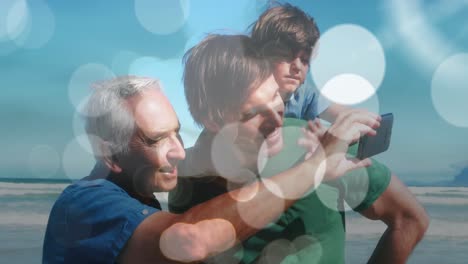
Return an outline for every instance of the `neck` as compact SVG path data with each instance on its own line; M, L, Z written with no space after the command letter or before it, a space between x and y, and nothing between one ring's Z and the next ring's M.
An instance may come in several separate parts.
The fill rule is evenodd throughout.
M155 207L155 202L157 203L157 207L159 207L159 204L152 193L144 194L136 189L133 180L132 175L129 175L124 172L119 173L115 173L107 169L107 173L103 174L104 173L98 173L98 175L107 175L107 179L117 185L121 188L128 193L128 195L144 204ZM100 170L106 170L106 166L105 168L101 168L104 166L99 166L95 166Z

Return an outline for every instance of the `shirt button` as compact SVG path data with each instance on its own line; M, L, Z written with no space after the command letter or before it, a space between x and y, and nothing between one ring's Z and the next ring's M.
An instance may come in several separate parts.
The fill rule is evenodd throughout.
M142 210L142 214L145 215L149 214L148 213L148 211L149 210L146 209Z

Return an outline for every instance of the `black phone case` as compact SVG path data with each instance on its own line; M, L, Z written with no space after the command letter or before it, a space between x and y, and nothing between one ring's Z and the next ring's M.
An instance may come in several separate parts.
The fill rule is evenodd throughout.
M393 124L393 116L392 112L387 114L382 115L381 125L376 131L378 135L372 136L364 136L360 138L359 143L357 157L359 159L364 159L386 151L389 148L392 130Z

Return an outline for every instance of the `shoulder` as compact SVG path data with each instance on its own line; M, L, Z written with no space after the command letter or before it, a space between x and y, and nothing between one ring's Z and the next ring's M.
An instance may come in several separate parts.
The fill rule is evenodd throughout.
M67 187L55 203L49 216L44 245L44 259L62 258L65 262L75 260L82 262L106 262L115 259L137 227L146 218L159 210L144 204L133 198L121 188L115 184L105 179L81 180Z
M311 81L306 81L306 82L299 86L297 90L295 92L295 96L297 96L307 98L311 98L315 97L317 91Z
M89 206L97 206L103 204L99 201L106 202L104 201L110 202L115 200L119 200L132 199L124 190L112 182L105 179L98 179L94 180L81 180L74 183L66 188L56 202L59 204L67 204L67 206L71 206L76 205L80 208L86 208Z

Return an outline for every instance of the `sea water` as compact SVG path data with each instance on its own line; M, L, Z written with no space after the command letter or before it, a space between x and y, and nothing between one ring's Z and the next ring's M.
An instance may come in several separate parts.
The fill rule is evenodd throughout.
M66 181L36 180L11 180L0 180L0 263L40 263L42 258L42 246L49 212L54 202L63 189L70 183ZM408 263L431 263L464 264L468 263L468 188L458 187L410 187L411 191L427 210L431 218L429 230L423 240L414 251ZM386 226L378 221L370 221L353 212L347 212L347 233L346 256L347 263L365 263L371 254ZM163 208L167 208L166 200L168 195L159 194Z

